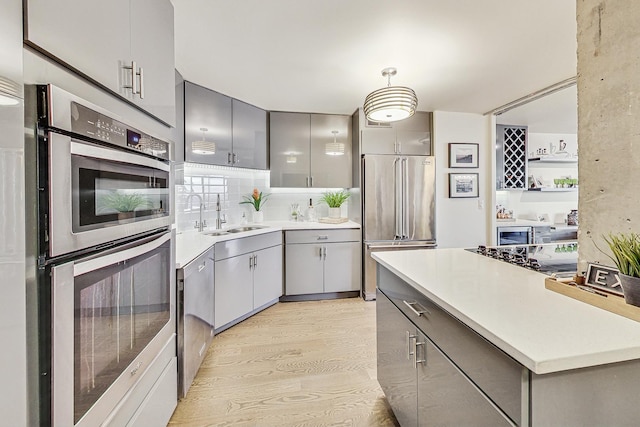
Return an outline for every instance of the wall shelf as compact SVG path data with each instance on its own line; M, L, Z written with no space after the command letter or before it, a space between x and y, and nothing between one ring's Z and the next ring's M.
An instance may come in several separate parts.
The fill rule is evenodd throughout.
M561 188L549 187L539 187L537 188L528 188L527 191L549 192L574 192L578 191L578 187Z
M555 163L576 164L578 161L577 157L554 157L548 156L550 157L541 157L529 158L527 162L544 163Z

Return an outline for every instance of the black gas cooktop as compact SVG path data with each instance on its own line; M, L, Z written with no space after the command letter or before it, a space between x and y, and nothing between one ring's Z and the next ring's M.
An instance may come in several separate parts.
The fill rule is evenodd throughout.
M561 277L572 277L577 271L577 242L573 241L568 242L536 244L528 245L480 246L474 249L465 249L468 251L477 253L480 255L489 257L543 273L549 275L555 274Z

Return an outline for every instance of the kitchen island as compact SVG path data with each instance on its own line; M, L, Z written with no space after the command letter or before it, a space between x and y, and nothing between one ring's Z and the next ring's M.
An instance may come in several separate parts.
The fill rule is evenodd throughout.
M378 297L378 378L402 425L446 424L451 425L639 425L640 407L634 402L640 390L640 323L605 311L545 289L543 274L460 249L437 249L377 253L373 255L379 264ZM415 377L415 386L406 385Z

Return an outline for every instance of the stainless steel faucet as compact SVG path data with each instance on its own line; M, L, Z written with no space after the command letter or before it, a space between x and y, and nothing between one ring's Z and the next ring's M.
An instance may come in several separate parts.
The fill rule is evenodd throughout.
M221 229L223 223L226 223L226 219L224 214L223 214L221 219L221 209L220 198L220 194L217 194L217 198L216 209L217 213L216 224L216 229Z
M192 193L187 196L187 202L189 202L192 197L196 197L199 201L199 220L196 220L194 227L195 228L200 232L202 232L204 228L205 226L206 228L206 220L203 220L203 216L204 204L202 197L200 195L193 193Z

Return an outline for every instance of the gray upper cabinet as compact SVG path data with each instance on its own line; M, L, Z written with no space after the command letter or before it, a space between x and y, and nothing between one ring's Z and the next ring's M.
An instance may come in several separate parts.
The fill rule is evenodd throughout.
M267 160L268 155L267 150L267 114L265 110L243 102L236 99L232 99L232 158L233 166L260 169L268 169Z
M185 160L190 162L258 169L267 169L267 149L266 132L267 124L266 111L204 87L185 81L184 108L185 136ZM194 141L205 141L210 144L215 142L215 153L204 153L194 148Z
M190 82L185 82L185 100L184 104L185 124L185 161L199 163L222 165L231 165L232 135L232 98ZM215 143L215 154L207 154L193 148L194 142L203 140L209 143Z
M310 154L309 150L310 134L310 115L301 113L270 112L270 149L271 187L294 187L299 188L309 186L309 174Z
M277 112L271 112L270 117L270 153L271 187L291 187L348 188L352 187L351 160L351 117L347 115L335 115Z
M416 155L432 155L432 149L431 133L432 125L432 113L428 112L416 112L413 116L407 119L386 125L368 123L361 112L360 129L360 146L362 154L393 154Z
M311 114L310 120L311 128L310 151L310 174L311 186L323 188L348 188L352 186L351 166L351 117L342 115Z
M174 43L173 7L169 0L117 0L104 2L73 0L61 0L54 2L46 0L26 0L25 42L29 45L145 111L169 125L175 126ZM73 25L61 25L66 22Z

